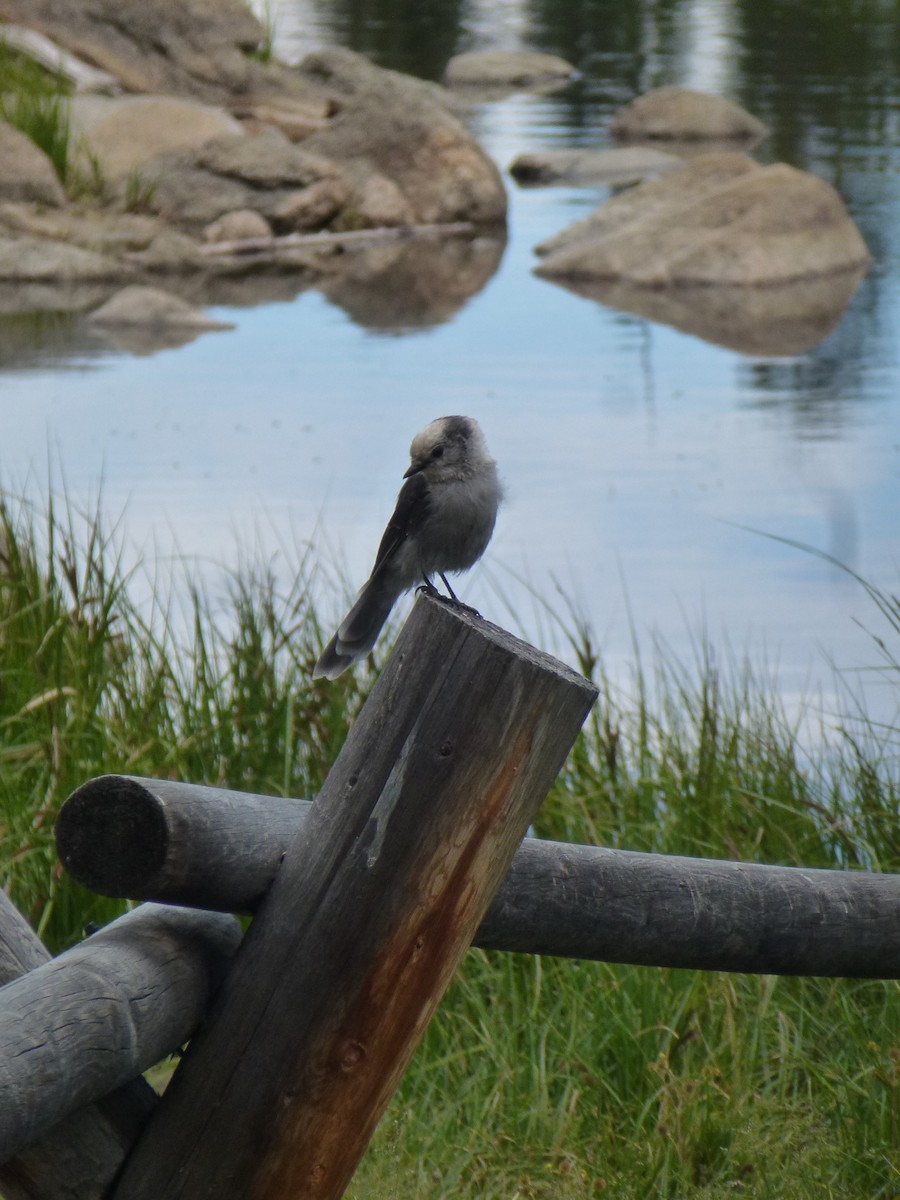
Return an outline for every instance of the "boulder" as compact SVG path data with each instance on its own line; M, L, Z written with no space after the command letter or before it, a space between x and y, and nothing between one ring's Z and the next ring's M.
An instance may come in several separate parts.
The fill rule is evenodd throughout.
M400 189L393 181L378 173L374 173L366 179L357 190L353 215L357 223L365 227L394 227L413 223L415 217L412 207Z
M352 191L339 166L320 155L292 143L275 129L267 129L257 134L227 136L205 143L198 151L161 155L144 166L142 176L150 186L149 204L152 210L184 224L205 226L232 211L246 209L259 213L270 222L277 222L279 212L288 201L298 205L298 193L327 180L337 189L343 182L345 197Z
M65 194L51 162L45 153L23 133L5 122L0 121L0 199L12 201L32 201L49 205L58 206L65 204Z
M30 237L0 237L0 281L51 281L61 283L112 279L122 274L123 269L117 261L89 250L59 242L41 240Z
M547 85L564 85L577 75L576 69L564 59L554 55L527 50L499 51L494 50L463 53L450 58L444 73L444 82L448 87L463 88L541 88Z
M739 141L756 143L766 135L767 129L760 121L738 105L722 97L678 86L666 86L651 91L634 99L614 114L609 126L610 133L617 138L632 140L649 139Z
M518 184L529 186L543 186L555 184L574 186L633 183L682 165L682 158L649 147L635 146L596 150L548 150L521 154L510 164L509 171Z
M13 204L0 204L0 228L12 235L24 235L32 238L67 242L102 255L113 256L145 249L164 227L158 218L140 214L118 213L106 210L48 209L25 203Z
M493 223L505 220L506 196L498 169L456 117L444 105L435 87L373 66L360 56L344 50L327 50L308 56L299 66L300 73L328 88L334 97L337 112L326 127L304 141L303 148L338 162L357 187L357 209L366 180L377 174L392 182L405 200L414 221L424 223L464 222Z
M672 213L724 188L758 169L758 165L746 155L734 153L700 155L690 161L690 169L670 173L658 180L646 182L639 187L629 189L600 205L585 217L571 224L555 235L537 245L536 254L548 256L570 244L588 239L603 238L640 221L651 222L657 219L664 220Z
M222 109L183 98L153 95L115 97L87 96L75 98L72 103L73 138L77 153L87 153L98 162L103 178L112 181L127 175L161 154L196 149L211 139L228 135L243 136L244 130L240 122Z
M308 54L293 70L296 79L327 100L331 114L356 106L358 102L385 92L400 95L410 104L435 104L451 112L461 111L461 104L452 92L438 84L377 66L363 55L342 47L330 47Z
M217 244L226 242L241 241L271 237L273 233L271 226L257 211L246 209L242 209L227 213L204 228L202 232L204 241Z
M220 100L230 93L250 91L259 72L246 54L260 44L264 29L243 0L0 0L0 19L25 25L51 38L61 46L115 77L125 90L139 93L191 95L213 101Z
M782 163L763 167L740 155L700 156L682 168L616 196L558 238L537 248L546 254L537 274L576 280L620 279L651 287L691 284L770 285L856 268L868 262L868 250L837 192L822 180Z
M300 142L314 132L324 127L331 113L331 105L327 98L293 97L288 95L274 98L268 101L252 101L243 104L239 103L232 106L233 111L251 132L257 132L267 126L275 127L293 142Z
M346 206L352 195L352 187L341 177L326 177L312 183L301 190L290 193L272 212L272 223L279 231L300 231L318 229L327 225Z

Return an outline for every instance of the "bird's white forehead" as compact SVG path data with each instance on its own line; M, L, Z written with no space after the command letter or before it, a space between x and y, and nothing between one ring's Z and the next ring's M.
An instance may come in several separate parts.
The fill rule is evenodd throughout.
M435 419L415 436L410 446L410 458L415 459L429 455L433 447L440 442L447 439L467 440L473 433L475 424L470 417L449 416Z

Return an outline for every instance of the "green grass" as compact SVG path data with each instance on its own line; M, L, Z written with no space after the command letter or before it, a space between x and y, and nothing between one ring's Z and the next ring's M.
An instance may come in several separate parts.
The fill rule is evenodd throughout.
M70 134L69 95L71 89L64 80L44 70L32 60L5 44L0 36L0 118L24 133L49 157L61 182L65 184L68 178Z
M429 1200L598 1197L886 1198L900 1195L900 996L895 982L790 979L651 969L472 951L462 965L373 1140L349 1193L356 1200L409 1196ZM0 504L0 863L3 884L55 950L78 938L84 922L112 917L116 904L83 894L61 875L52 852L52 825L61 801L79 782L105 771L157 774L283 794L314 795L373 679L372 667L329 684L309 680L324 631L310 598L324 587L312 553L301 553L294 582L279 588L269 563L242 562L227 578L223 598L210 597L189 579L152 586L153 603L137 605L138 582L124 573L117 535L65 505L38 512L9 498ZM721 664L703 643L691 663L680 663L661 648L624 690L608 681L587 632L572 618L572 654L600 685L601 698L535 825L538 835L635 849L809 865L898 870L898 731L874 728L860 712L837 729L825 724L820 748L805 751L774 690L741 664ZM873 593L888 679L900 625L898 600Z

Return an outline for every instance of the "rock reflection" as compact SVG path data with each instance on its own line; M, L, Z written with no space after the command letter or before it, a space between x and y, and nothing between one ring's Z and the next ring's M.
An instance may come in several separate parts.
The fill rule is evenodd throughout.
M327 298L344 310L351 319L365 328L387 331L398 331L429 328L447 321L481 290L498 269L506 244L505 235L499 232L494 236L481 236L473 238L426 238L378 243L356 248L330 260L328 266L330 276L317 285Z
M789 357L802 354L819 345L835 328L867 270L864 266L848 271L776 285L763 286L697 285L656 289L618 281L549 280L603 306L675 328L680 331L746 355L766 357Z

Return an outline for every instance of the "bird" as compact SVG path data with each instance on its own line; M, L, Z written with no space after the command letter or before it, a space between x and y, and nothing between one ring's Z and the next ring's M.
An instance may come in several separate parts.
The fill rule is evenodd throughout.
M430 594L441 596L430 578L437 573L447 589L450 603L461 606L445 575L470 569L485 551L493 532L503 493L495 461L490 455L480 426L473 417L454 415L434 419L411 440L410 461L394 510L381 539L372 571L352 606L317 661L311 677L332 680L370 652L397 598L418 583Z

